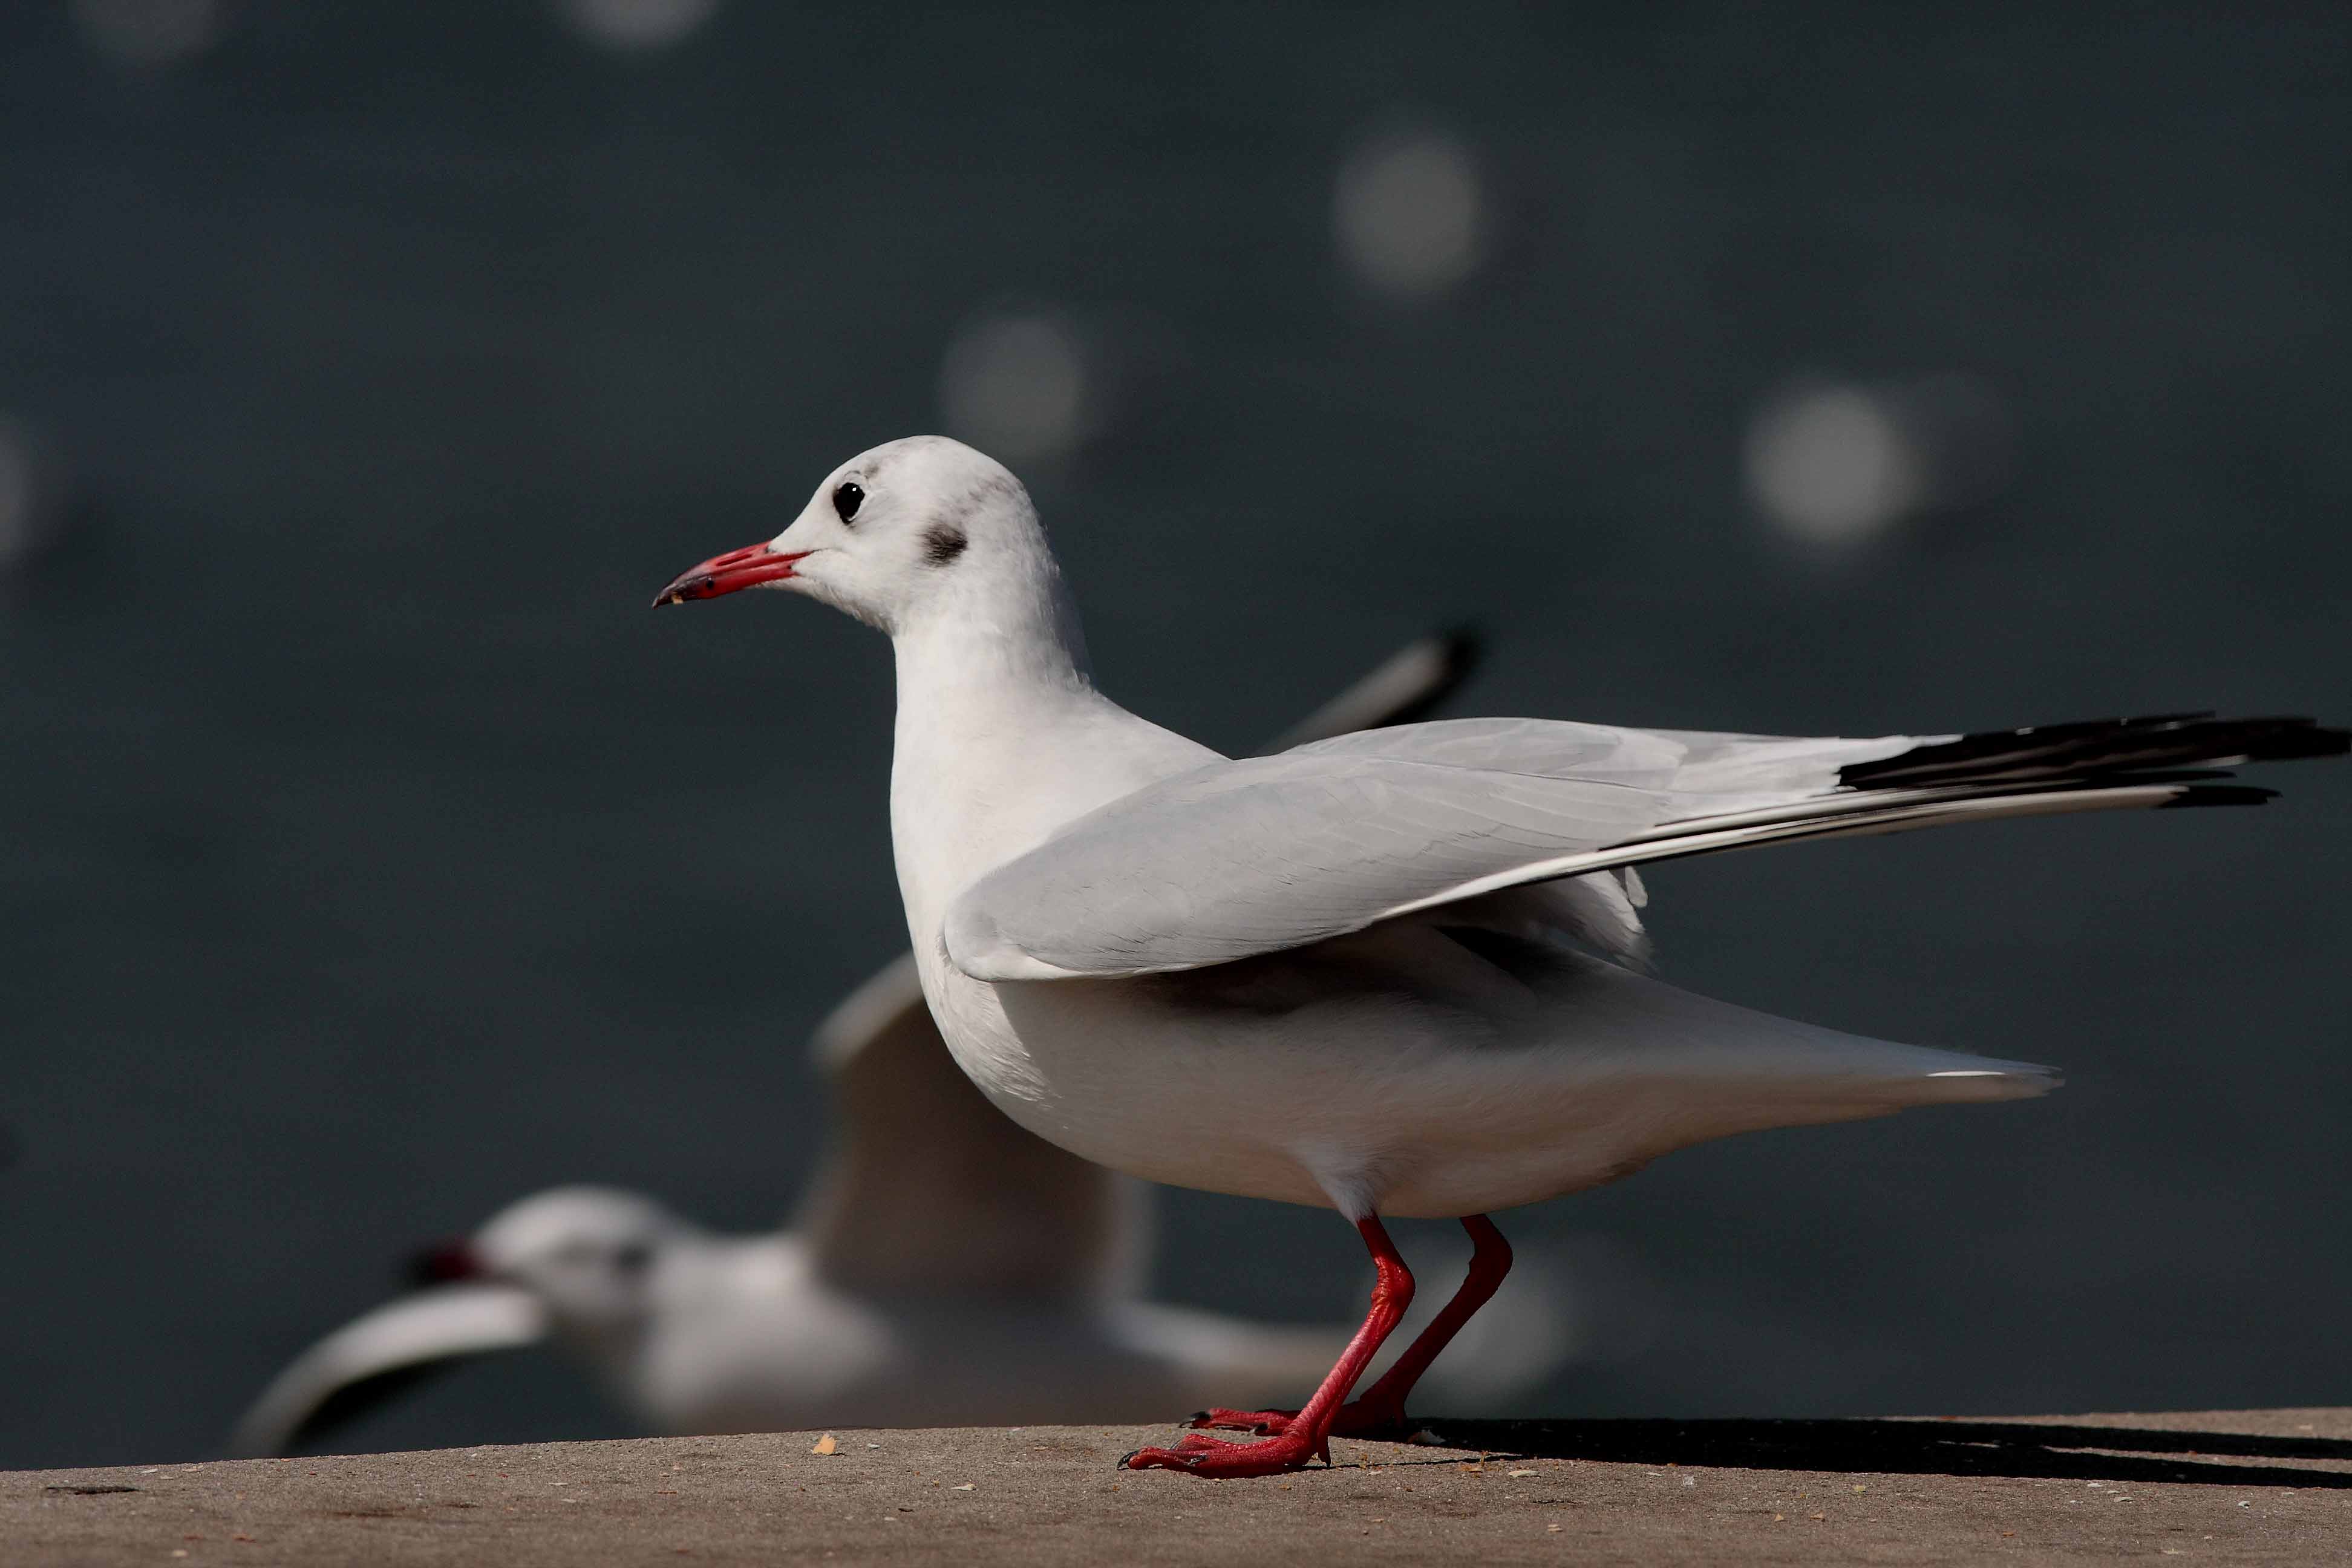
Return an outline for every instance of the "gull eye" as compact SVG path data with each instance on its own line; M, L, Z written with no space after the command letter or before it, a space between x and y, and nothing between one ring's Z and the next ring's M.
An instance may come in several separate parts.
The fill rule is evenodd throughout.
M835 509L842 521L848 523L854 520L865 497L863 488L854 481L845 481L835 488L832 499Z
M642 1274L649 1268L653 1260L652 1249L648 1244L638 1242L625 1244L615 1250L612 1259L615 1268L623 1275Z

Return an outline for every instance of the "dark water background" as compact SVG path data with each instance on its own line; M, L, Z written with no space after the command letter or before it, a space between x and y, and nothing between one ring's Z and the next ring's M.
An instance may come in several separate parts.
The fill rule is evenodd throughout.
M2340 7L1743 7L1279 10L1250 5L985 16L730 3L675 48L614 53L526 5L252 5L186 59L123 65L91 47L88 6L13 5L0 20L0 403L71 475L56 547L20 563L0 594L0 1465L198 1458L286 1354L390 1290L404 1250L559 1180L640 1185L719 1226L764 1227L788 1209L822 1131L802 1041L834 999L904 942L887 858L887 650L845 619L774 596L649 615L650 592L692 560L776 531L835 461L940 421L939 365L961 322L1001 306L1126 323L1128 394L1075 454L1025 467L1086 605L1102 683L1129 706L1221 745L1245 745L1424 626L1475 616L1496 656L1459 710L1797 732L1968 728L2184 706L2352 715L2346 580L2352 482L2352 15ZM1732 1141L1505 1223L1577 1280L1591 1354L1527 1404L1543 1414L2009 1412L2352 1402L2346 970L2352 916L2352 767L2302 765L2270 809L2038 822L1675 865L1650 879L1668 978L1845 1028L2063 1064L2071 1086L2048 1101ZM2014 473L1997 496L1825 557L1774 535L1742 492L1740 446L1760 398L1803 373L1973 376L2014 419ZM1496 216L1487 264L1451 293L1402 305L1353 286L1333 250L1333 170L1368 128L1435 123L1478 150ZM1360 1254L1327 1214L1171 1193L1158 1275L1164 1294L1297 1318L1346 1310ZM354 1436L366 1447L614 1432L617 1421L549 1359L471 1369Z

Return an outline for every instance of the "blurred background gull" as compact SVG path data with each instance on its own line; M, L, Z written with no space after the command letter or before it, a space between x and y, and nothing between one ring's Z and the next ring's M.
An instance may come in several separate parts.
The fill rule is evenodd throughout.
M9 1071L0 1082L0 1219L8 1255L0 1463L45 1466L200 1457L265 1378L318 1332L383 1300L402 1247L562 1180L649 1191L721 1232L760 1232L815 1165L824 1105L797 1043L902 934L882 809L888 665L854 627L756 602L658 618L646 595L711 540L772 534L841 452L927 427L991 446L1030 480L1086 603L1099 675L1122 703L1229 747L1266 732L1433 618L1477 616L1498 654L1463 710L1847 734L2192 706L2342 714L2352 376L2351 17L2339 6L1994 7L1948 17L1864 7L881 9L698 0L299 5L284 0L57 0L0 16L0 908ZM2315 769L2269 812L2012 826L1659 868L1650 913L1665 975L1694 989L1851 1030L2061 1064L2065 1092L2006 1112L1738 1139L1506 1226L1571 1272L1582 1358L1519 1405L1549 1414L1997 1412L2345 1403L2344 1025L2352 785ZM1154 1299L1308 1323L1343 1313L1355 1260L1320 1215L1165 1193ZM356 1447L603 1435L623 1421L551 1358L510 1358L423 1390L349 1433Z

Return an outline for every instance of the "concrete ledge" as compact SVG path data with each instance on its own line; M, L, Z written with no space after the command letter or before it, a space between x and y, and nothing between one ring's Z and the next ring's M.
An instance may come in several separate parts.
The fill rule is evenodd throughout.
M2319 1563L2352 1555L2352 1409L1978 1420L1434 1422L1450 1448L1340 1441L1334 1467L1276 1480L1214 1482L1113 1468L1123 1452L1171 1436L1170 1427L839 1431L832 1455L812 1454L817 1433L490 1447L391 1455L9 1473L0 1477L0 1561L47 1564L642 1564L823 1563L1244 1563L1272 1548L1292 1562L1665 1563L2103 1562L2124 1555L2224 1563Z

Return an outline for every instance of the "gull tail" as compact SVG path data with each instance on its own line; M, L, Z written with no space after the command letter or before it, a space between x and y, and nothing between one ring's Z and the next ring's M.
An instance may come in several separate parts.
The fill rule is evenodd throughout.
M1531 1202L1619 1179L1668 1152L1734 1134L1874 1118L1915 1107L2031 1099L2060 1087L2061 1076L2049 1067L1867 1037L1763 1013L1692 993L1580 952L1458 932L1504 965L1540 997L1526 1023L1525 1047L1486 1053L1457 1069L1490 1101L1486 1116L1500 1148L1538 1138L1579 1155L1565 1171L1550 1170L1517 1202ZM1386 1213L1459 1213L1457 1194L1416 1189L1405 1207L1392 1195Z

